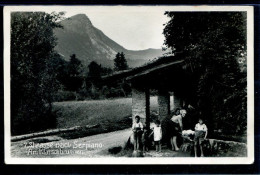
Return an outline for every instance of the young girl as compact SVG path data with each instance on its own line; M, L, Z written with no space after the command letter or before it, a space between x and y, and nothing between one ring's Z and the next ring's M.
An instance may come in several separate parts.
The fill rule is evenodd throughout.
M200 117L199 121L200 122L196 124L195 127L195 135L194 139L195 145L194 144L195 157L197 157L197 145L199 144L201 152L201 157L204 157L203 149L201 143L202 145L202 142L206 139L208 130L206 125L204 124L202 119Z
M154 140L156 148L157 153L158 152L161 152L161 144L162 134L162 130L160 125L160 121L158 120L155 121L155 127L154 125L153 132L150 134L154 134Z
M143 124L140 122L140 118L141 117L137 116L135 117L135 121L132 126L132 129L134 137L134 151L139 150L140 145L141 141L143 128Z

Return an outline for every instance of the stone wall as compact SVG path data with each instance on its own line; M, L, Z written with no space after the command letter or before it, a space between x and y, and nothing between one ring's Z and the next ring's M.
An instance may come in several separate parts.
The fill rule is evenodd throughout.
M246 157L247 155L247 144L238 142L221 140L213 139L208 139L204 141L202 145L203 145L204 155L207 157ZM194 156L194 143L192 142L185 142L181 147L181 151L186 152L190 152L190 156ZM198 151L200 151L199 147L198 146Z
M135 117L136 115L140 116L141 120L141 121L145 126L146 120L146 114L147 110L146 101L146 94L144 90L140 89L132 88L132 116L133 122L135 121ZM148 99L149 101L149 98ZM149 109L149 106L148 107Z

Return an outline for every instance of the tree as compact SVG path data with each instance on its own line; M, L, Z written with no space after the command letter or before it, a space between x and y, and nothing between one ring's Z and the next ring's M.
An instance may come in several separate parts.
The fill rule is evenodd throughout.
M83 67L80 60L77 58L75 54L72 54L70 57L70 61L68 63L66 68L67 70L67 81L65 83L66 89L68 89L70 91L77 91L82 85L82 79L81 74L83 70Z
M88 68L89 72L88 71L87 81L85 82L86 86L85 91L86 91L90 92L88 93L92 99L98 99L102 94L101 90L103 85L101 83L100 85L100 80L101 76L106 75L112 72L112 69L110 68L102 67L101 64L99 64L94 61L93 61L89 64Z
M94 61L93 61L89 64L88 69L89 69L88 76L90 78L95 78L93 79L98 78L99 78L101 77L102 69L101 65L98 64Z
M123 52L119 53L119 51L116 55L116 56L114 60L114 64L115 68L113 68L117 71L125 70L128 69L128 65L126 60L125 57L124 53Z
M241 71L238 60L242 55L246 60L246 13L242 12L204 12L188 13L167 12L165 13L170 19L166 24L164 29L165 41L165 45L172 50L174 54L182 53L185 57L188 72L193 76L194 81L193 86L190 87L191 95L189 95L190 100L196 99L198 108L206 118L212 122L209 123L215 123L213 127L229 128L229 131L242 132L246 129L246 73Z
M67 75L67 70L68 62L63 59L59 54L55 53L52 59L51 58L51 63L50 63L54 70L54 73L56 76L57 81L59 82L61 86L60 89L63 89L66 84L68 76Z
M51 63L53 57L55 57L55 53L54 48L56 44L56 39L53 33L53 29L56 28L62 27L58 22L62 17L62 13L57 14L53 13L50 14L42 12L13 12L11 15L11 112L11 122L12 134L19 134L49 127L52 125L47 122L50 118L51 105L53 94L58 88L58 84L55 77L54 68Z
M67 67L68 72L71 77L79 76L81 74L82 70L82 66L81 61L77 58L75 54L73 54L70 56L70 60Z

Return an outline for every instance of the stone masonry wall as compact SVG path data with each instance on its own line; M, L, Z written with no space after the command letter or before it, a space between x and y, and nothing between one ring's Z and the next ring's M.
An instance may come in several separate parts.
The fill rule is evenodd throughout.
M145 124L146 114L146 104L145 91L143 90L132 88L132 116L133 122L135 121L135 117L136 115L140 116L141 120L142 123Z
M213 139L206 139L202 144L204 152L204 155L207 157L246 157L247 155L247 144L238 142L221 140ZM181 151L185 152L189 152L191 156L194 156L194 143L188 141L181 145ZM200 150L198 147L198 151L200 152Z

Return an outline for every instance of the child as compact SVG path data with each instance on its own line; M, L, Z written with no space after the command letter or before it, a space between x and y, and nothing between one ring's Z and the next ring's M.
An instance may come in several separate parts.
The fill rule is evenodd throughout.
M208 131L207 126L204 124L202 119L200 117L199 121L200 122L196 124L195 127L195 135L194 139L195 145L194 144L195 157L197 157L197 144L199 143L200 148L201 152L201 157L205 157L204 156L202 145L202 142L206 139Z
M162 134L162 130L160 125L160 121L158 120L156 120L155 123L155 127L153 128L153 132L150 134L154 134L154 140L156 148L157 153L158 152L161 152L161 144Z
M132 126L132 129L134 137L134 151L139 150L140 145L141 141L142 133L143 129L143 125L140 121L140 117L138 115L135 117L135 121Z

